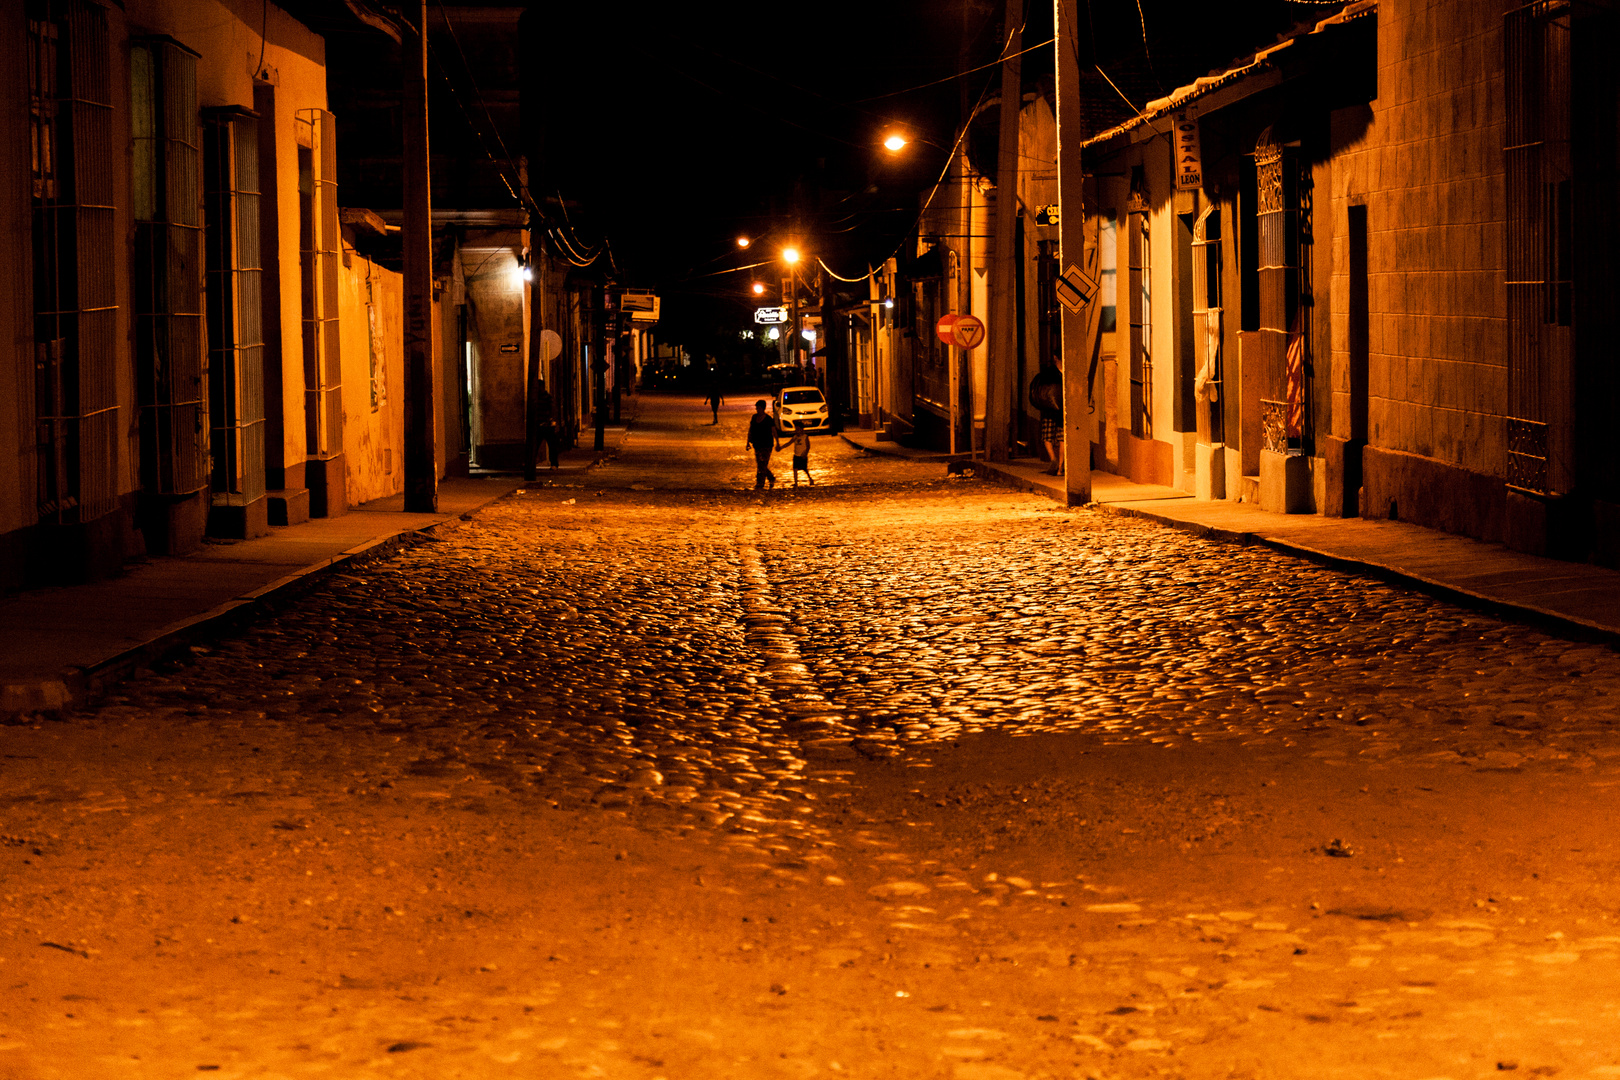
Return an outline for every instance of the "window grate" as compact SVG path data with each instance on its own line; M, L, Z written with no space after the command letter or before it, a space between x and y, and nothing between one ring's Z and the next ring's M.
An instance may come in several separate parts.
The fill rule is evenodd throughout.
M61 524L92 521L116 509L118 495L117 314L115 275L114 154L108 33L104 11L83 0L34 4L30 12L28 65L31 160L34 339L36 356L34 394L37 513L41 522Z
M202 225L199 162L201 139L197 117L196 54L168 39L148 39L131 42L134 218L135 234L132 298L137 403L140 410L140 471L143 488L157 494L190 494L207 486L208 416L203 376Z
M322 109L306 109L295 114L309 146L300 149L300 230L306 451L312 459L332 459L343 452L340 341L338 323L338 263L341 240L338 221L335 116Z
M1573 342L1567 329L1573 323L1573 206L1571 198L1571 128L1570 5L1564 0L1542 0L1505 14L1504 41L1507 82L1504 156L1507 175L1507 250L1505 284L1508 305L1509 435L1506 470L1509 484L1534 492L1548 491L1548 379L1565 365Z
M228 107L204 110L204 182L209 411L213 499L215 506L246 506L265 494L265 423L264 396L257 117L251 111Z

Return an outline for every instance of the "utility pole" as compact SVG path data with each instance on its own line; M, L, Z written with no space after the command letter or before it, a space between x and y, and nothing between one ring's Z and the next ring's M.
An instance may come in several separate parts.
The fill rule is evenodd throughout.
M1054 0L1054 40L1057 80L1057 125L1059 192L1060 275L1072 265L1097 279L1095 236L1087 246L1081 150L1084 134L1078 56L1079 0ZM1094 372L1090 366L1097 353L1097 297L1077 312L1062 310L1063 402L1063 451L1067 506L1082 505L1091 502L1091 389Z
M403 246L405 396L404 511L415 513L437 512L437 477L434 429L432 322L432 244L427 74L428 50L426 1L419 0L404 7L413 24L414 34L406 33L402 40L403 204L402 242Z
M540 269L542 261L539 257L541 223L537 215L531 212L529 229L528 258L529 281L527 287L529 306L529 342L527 362L526 415L524 470L525 480L531 482L537 480L537 463L539 455L540 429L548 418L541 417L539 392L543 383L541 337L544 326L542 307L543 285Z
M594 450L601 451L605 449L606 403L606 388L605 377L609 367L607 352L609 339L608 326L611 308L606 282L596 288L598 296L594 321L595 354L592 363L593 383L593 398Z
M1010 456L1015 377L1019 368L1016 308L1017 276L1023 271L1015 252L1018 206L1019 156L1019 117L1022 105L1021 67L1023 0L1006 0L1004 35L997 176L995 192L995 243L990 320L992 340L987 367L986 406L986 455L989 461L1006 462Z

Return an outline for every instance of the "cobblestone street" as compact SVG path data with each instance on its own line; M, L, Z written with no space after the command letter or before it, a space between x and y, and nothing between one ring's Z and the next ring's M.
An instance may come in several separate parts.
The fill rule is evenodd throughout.
M248 631L132 679L95 706L0 730L0 1078L316 1077L913 1078L1031 1080L1041 1077L1620 1077L1620 909L1613 803L1620 780L1620 656L1371 580L945 474L943 466L865 455L832 436L814 441L814 487L793 488L781 453L776 490L755 494L742 395L714 427L695 399L647 399L619 457L576 484L538 483L403 551L325 578Z

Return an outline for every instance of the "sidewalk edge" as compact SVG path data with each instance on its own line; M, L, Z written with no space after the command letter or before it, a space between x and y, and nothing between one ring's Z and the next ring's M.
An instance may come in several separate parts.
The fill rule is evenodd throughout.
M102 692L140 667L151 664L176 649L211 637L261 615L272 599L285 594L294 586L313 583L330 573L364 558L385 556L442 528L455 527L494 503L513 494L507 490L457 514L448 514L437 520L369 540L332 557L296 570L206 611L162 627L142 641L91 665L66 668L56 679L11 682L0 686L0 717L68 708Z
M1140 518L1209 539L1242 545L1256 545L1342 571L1360 574L1413 589L1442 600L1531 626L1565 637L1602 643L1620 652L1620 630L1577 616L1525 603L1502 599L1441 581L1395 566L1336 554L1249 530L1230 530L1182 520L1133 507L1094 503L1089 508L1115 516Z

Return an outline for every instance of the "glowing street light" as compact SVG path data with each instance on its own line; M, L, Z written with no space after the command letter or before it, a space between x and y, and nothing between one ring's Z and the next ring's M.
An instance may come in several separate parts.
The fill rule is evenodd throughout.
M787 247L782 250L781 254L783 261L791 265L797 264L801 258L801 254L797 248L793 247Z
M741 249L745 249L749 247L752 242L748 236L743 235L736 238L736 244Z
M887 136L882 145L891 152L897 152L901 150L908 144L908 140L898 133L894 133Z
M765 288L764 284L759 282L753 282L751 288L755 296L763 295Z

